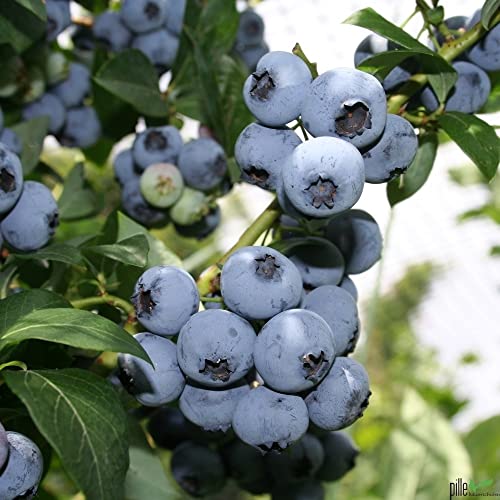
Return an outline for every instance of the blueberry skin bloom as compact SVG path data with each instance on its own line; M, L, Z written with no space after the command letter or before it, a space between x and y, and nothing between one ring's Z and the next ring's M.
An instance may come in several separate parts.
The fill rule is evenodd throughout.
M280 313L267 322L260 332L255 343L254 358L256 369L268 386L277 391L285 393L296 393L307 390L318 384L327 374L335 358L335 350L333 334L327 323L316 313L299 309L294 309Z
M319 315L327 323L331 330L335 349L338 356L345 356L353 351L359 337L359 320L357 306L355 301L351 295L345 290L337 286L326 285L317 288L305 296L302 302L302 307L306 310L311 311Z
M186 4L187 0L169 0L168 3L165 22L164 25L167 30L179 37L182 32L185 11L186 9Z
M497 25L485 34L486 35L475 45L469 50L468 55L469 60L484 70L490 72L500 70L500 25ZM467 25L467 29L471 29L476 23L480 22L481 10L477 10L468 22Z
M356 302L358 299L358 293L357 288L355 284L351 278L349 276L345 275L342 280L338 285L341 288L347 291L354 299Z
M107 11L95 17L92 29L93 34L95 38L111 51L118 52L125 49L131 44L132 34L128 27L124 24L119 13L114 11Z
M121 14L123 21L128 28L137 33L142 33L150 31L160 27L164 23L167 12L167 4L166 0L123 0L121 8Z
M59 139L62 145L69 147L86 148L93 146L99 139L101 135L101 125L97 114L94 108L87 106L68 109L66 123Z
M191 384L187 384L180 397L179 403L179 407L186 418L206 431L216 432L217 431L227 432L231 426L233 415L237 405L241 398L250 391L250 387L245 383L238 385L222 389L217 389L202 387Z
M0 142L0 214L5 214L15 205L21 195L23 187L23 172L21 163L17 155L12 152Z
M320 137L305 142L296 148L292 156L292 161L288 167L283 170L283 184L286 195L295 208L300 212L308 216L318 218L330 217L335 214L351 208L360 198L363 190L365 179L365 169L363 159L359 151L349 143L332 137Z
M139 403L146 406L156 407L178 399L185 386L185 378L178 365L176 345L171 340L146 332L134 335L135 339L140 343L152 361L153 365L135 356L128 354L118 354L118 364L120 372L119 377L126 390L136 398Z
M133 145L133 151L134 159L138 168L142 170L155 163L168 163L177 164L178 157L183 145L182 139L178 130L172 126L164 126L162 127L150 127L143 132L137 135Z
M368 404L371 393L368 376L363 366L353 359L344 357L337 357L329 374L305 399L311 421L321 429L333 431L342 429L352 424L361 417Z
M222 147L214 140L210 138L201 138L191 141L182 147L178 161L178 165L186 183L193 188L205 191L209 191L218 185L223 179L227 171L226 155Z
M281 180L282 172L290 161L292 154L296 147L303 142L294 131L287 128L279 129L270 128L253 122L245 128L239 136L235 146L235 158L240 170L244 181L268 190L276 190Z
M17 155L21 155L22 151L22 145L21 141L19 137L12 129L5 127L0 135L0 143L12 152Z
M350 436L344 432L331 432L320 438L324 452L324 459L323 464L315 476L321 480L331 482L339 480L349 472L355 465L356 459L359 454L359 450Z
M7 432L7 437L9 444L9 458L4 469L0 475L0 498L7 500L21 499L30 500L35 498L42 475L43 471L43 459L41 451L34 442L22 434L15 432Z
M29 104L23 109L22 115L24 120L27 121L39 117L45 117L49 118L49 133L56 134L63 126L66 119L66 111L64 106L60 99L54 95L47 93L43 95L43 96Z
M256 336L252 326L244 319L228 311L212 309L200 312L191 317L181 330L178 339L177 345L179 365L185 374L191 379L206 387L220 387L227 386L239 380L246 375L253 366L253 353Z
M135 169L135 165L131 149L127 149L122 151L117 154L113 161L113 166L115 178L122 187L126 185L130 181L136 181L139 179L139 175Z
M243 247L232 254L223 266L221 277L221 290L226 306L234 312L248 319L268 319L285 310L296 307L299 303L302 291L302 280L299 272L294 264L286 257L272 248L257 246Z
M363 154L366 182L377 184L390 181L405 172L414 160L418 147L418 140L413 127L409 121L397 115L389 114L387 118L386 126L382 135L376 144Z
M452 64L458 75L458 79L454 86L448 95L445 107L446 111L454 111L466 113L475 113L485 104L489 96L491 89L491 82L486 72L474 64L468 62L460 61ZM421 94L421 100L425 107L430 111L435 111L439 105L438 99L430 87L426 87Z
M25 181L22 193L16 205L1 223L0 228L5 239L14 249L27 252L37 250L45 246L54 234L59 222L57 204L50 190L42 184L34 181Z
M340 138L351 143L358 148L366 147L377 140L383 132L385 126L387 113L386 106L386 97L383 87L376 78L369 74L352 68L338 68L324 73L314 80L310 86L302 106L302 118L306 129L314 136L330 136Z
M84 65L79 63L71 63L69 67L69 71L67 79L58 84L51 89L51 93L58 97L66 108L70 108L80 106L85 98L90 92L91 86L90 79L91 77L89 69Z
M2 424L0 422L0 470L2 469L8 458L9 454L9 444L7 435L5 430Z
M304 99L307 95L312 77L307 65L298 57L288 52L276 51L265 55L259 60L255 72L248 77L244 85L243 96L247 107L256 118L265 125L273 127L283 126L300 116Z
M262 41L264 34L264 22L261 16L252 9L247 9L240 14L238 30L236 36L236 46L241 47L258 45Z
M179 47L180 42L179 37L162 28L155 31L140 34L135 37L132 43L132 47L142 51L154 65L163 71L170 68L174 64Z
M144 272L138 280L134 289L134 294L131 299L135 307L136 315L143 326L153 333L166 336L176 335L194 313L198 311L200 298L195 281L185 270L172 266L155 266Z
M309 418L306 406L303 399L297 396L281 394L261 386L252 390L245 396L239 402L234 415L232 425L237 436L243 441L264 453L271 451L282 451L297 441L306 433L309 423Z
M71 16L70 12L69 1L65 0L47 0L45 4L46 5L47 19L47 40L52 41L56 39L59 34L71 24Z

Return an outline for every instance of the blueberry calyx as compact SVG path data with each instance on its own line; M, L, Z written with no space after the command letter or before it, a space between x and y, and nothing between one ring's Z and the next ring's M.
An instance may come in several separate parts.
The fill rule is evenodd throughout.
M210 375L211 379L215 381L219 381L226 382L230 379L232 372L229 368L228 361L225 359L220 359L220 358L215 361L208 359L204 359L204 367L198 372L206 375Z
M318 376L322 374L323 370L328 368L329 362L325 357L324 351L321 351L319 355L317 356L312 353L308 353L302 357L303 368L306 373L305 379L314 381Z
M264 185L268 181L269 177L269 173L265 170L252 165L250 168L244 169L245 173L251 181L258 185Z
M283 452L286 448L287 447L283 447L277 442L273 442L270 447L266 444L260 444L256 446L265 453L270 453L268 452L274 451L279 453Z
M365 129L371 129L371 114L369 108L362 102L356 102L352 105L346 104L343 105L345 112L341 117L336 118L335 123L336 132L341 136L352 138L363 133Z
M254 73L253 72L252 76L254 80L254 86L250 90L250 94L262 100L267 100L272 89L276 87L276 86L268 71L264 71L262 74Z
M330 209L334 207L334 201L337 190L337 186L330 180L326 179L325 181L320 175L316 182L310 184L306 190L309 194L311 198L311 202L314 208L319 209L323 204Z
M262 258L255 259L255 262L257 262L256 274L267 279L272 279L280 268L280 266L276 262L276 258L268 254L267 254Z
M144 12L146 16L149 20L151 20L157 17L159 13L159 9L157 4L153 2L148 2L144 8Z
M15 176L10 173L5 167L0 170L0 189L6 193L10 192L15 191L16 187L16 181Z
M143 313L151 314L156 304L152 299L151 294L151 290L146 290L143 285L139 285L140 289L138 293L134 295L131 299L135 306L136 307L137 315L140 319Z
M147 133L144 141L145 147L148 151L159 151L163 150L167 147L168 143L166 138L162 132L156 130L152 130Z

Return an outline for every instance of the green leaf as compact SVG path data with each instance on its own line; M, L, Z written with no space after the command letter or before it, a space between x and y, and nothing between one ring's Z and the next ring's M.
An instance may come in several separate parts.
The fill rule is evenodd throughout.
M25 404L36 426L58 454L66 470L85 495L88 500L124 500L124 482L128 464L128 435L126 414L115 391L107 381L87 371L76 369L63 369L19 372L9 371L3 374L7 385Z
M61 220L73 220L88 217L94 214L96 210L97 204L95 193L88 187L84 175L84 168L83 164L78 164L71 170L64 183L64 189L58 201L59 211Z
M89 350L130 353L149 362L148 356L140 345L131 335L111 321L103 317L88 311L68 308L48 308L39 310L35 310L19 318L7 328L0 331L0 346L18 343L25 340L32 339L43 340Z
M292 51L297 56L302 59L309 69L312 75L313 79L317 77L319 74L317 68L317 63L312 63L309 59L305 54L300 44L296 43Z
M42 37L46 31L46 11L44 3L40 0L2 0L0 3L0 44L9 44L19 53L31 46L34 42Z
M490 24L493 18L500 10L500 0L486 0L481 10L481 22L484 28L489 30Z
M500 256L500 246L493 246L490 250L490 255L493 256Z
M113 260L120 262L126 265L134 266L142 268L146 266L148 260L149 244L146 235L141 234L137 234L119 241L115 244L91 246L84 249L85 252L91 252L95 254L102 255Z
M416 156L406 173L387 184L387 197L391 206L397 205L396 204L411 197L424 185L428 178L432 169L436 157L438 146L438 137L436 133L433 132L429 133L421 133L419 137L419 147Z
M12 127L13 131L19 136L22 144L22 152L20 157L25 175L29 174L36 166L38 164L40 155L42 151L44 140L48 132L49 120L47 117L43 116L32 119L28 121L24 121Z
M146 56L137 50L132 49L121 52L102 66L97 73L94 80L97 84L109 92L132 106L140 113L153 117L166 117L168 110L159 90L157 72Z
M482 120L475 116L457 112L448 112L439 117L439 124L448 135L464 152L476 165L485 177L490 180L495 176L499 162L499 139L494 128Z
M75 247L62 243L54 243L33 253L23 254L14 254L17 259L26 260L44 260L60 262L71 265L78 265L82 264L82 255Z

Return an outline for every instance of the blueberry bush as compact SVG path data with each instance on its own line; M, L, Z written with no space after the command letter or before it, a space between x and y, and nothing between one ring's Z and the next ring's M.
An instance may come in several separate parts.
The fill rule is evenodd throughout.
M422 28L417 39L369 7L354 13L344 22L373 31L353 52L354 67L319 70L298 43L289 52L268 50L263 19L250 7L241 10L230 0L2 0L0 7L0 235L0 498L127 500L197 497L243 498L247 495L271 495L273 499L323 499L339 493L351 498L397 498L373 478L377 471L362 463L363 479L347 493L335 483L353 469L360 450L387 466L387 453L379 445L394 420L376 408L364 431L346 432L367 410L372 390L391 398L406 381L400 420L411 427L411 409L431 417L415 426L413 438L435 426L448 440L449 449L465 454L442 417L426 410L431 403L450 417L462 404L447 387L434 387L424 376L413 387L404 376L391 393L392 366L420 364L419 350L383 346L381 329L398 345L399 329L425 292L430 266L409 272L421 286L416 297L408 292L397 304L404 316L372 319L367 346L351 358L361 333L357 290L350 276L365 272L380 260L384 246L379 226L371 215L354 207L367 183L384 184L391 207L421 190L431 172L440 141L451 139L467 154L486 183L494 179L500 159L496 129L474 114L499 111L500 0L487 0L479 11L448 19L439 0L417 0L411 18L419 16ZM272 193L272 203L233 241L234 246L221 257L209 249L224 213L219 202L241 181ZM198 124L197 138L185 141L185 124ZM378 302L390 309L400 297L387 296ZM413 478L395 483L400 489L421 480ZM391 444L411 437L392 433ZM429 489L427 498L437 498L441 491ZM423 460L420 448L409 460ZM388 367L377 371L378 358ZM406 280L396 292L406 292Z

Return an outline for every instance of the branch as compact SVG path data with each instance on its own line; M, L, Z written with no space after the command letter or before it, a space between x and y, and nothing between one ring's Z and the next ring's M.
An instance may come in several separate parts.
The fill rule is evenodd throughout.
M117 308L121 310L127 314L130 321L135 315L135 309L130 303L123 299L119 297L104 293L106 294L98 295L100 296L91 297L75 300L71 302L72 306L77 309L90 309L96 306L106 304Z

